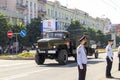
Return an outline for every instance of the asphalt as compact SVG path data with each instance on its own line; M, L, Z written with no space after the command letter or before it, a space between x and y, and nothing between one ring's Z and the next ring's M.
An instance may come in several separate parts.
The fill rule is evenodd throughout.
M115 55L113 63L113 68L111 73L114 78L112 80L120 80L120 71L118 69L119 62L116 52ZM106 80L110 80L112 79L104 79Z

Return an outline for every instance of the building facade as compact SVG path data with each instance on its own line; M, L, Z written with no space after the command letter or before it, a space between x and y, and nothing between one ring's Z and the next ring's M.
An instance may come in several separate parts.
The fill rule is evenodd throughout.
M53 2L45 0L11 0L13 1L5 0L0 0L0 12L1 12L6 15L6 16L8 19L12 24L16 24L17 22L21 21L25 24L27 24L31 23L31 19L38 18L36 17L40 17L43 19L41 20L50 19L56 19L57 22L58 20L58 29L60 30L64 30L68 27L65 27L70 25L72 20L77 20L86 27L89 27L94 28L100 30L104 31L103 30L104 26L104 22L105 24L107 20L108 23L110 23L110 20L108 19L104 19L104 20L100 18L94 18L90 16L89 15L89 14L85 12L78 9L70 9L60 4L61 3L55 0L54 2Z
M84 16L85 12L78 10L80 11L78 11L74 9L68 9L67 7L63 6L57 1L53 2L49 1L47 1L46 6L46 14L45 18L48 19L56 19L58 22L58 29L63 30L67 29L66 28L65 26L69 26L70 25L72 20L81 20L79 19L84 20L85 16L85 14ZM81 16L78 16L79 12L81 12L81 15L80 13Z
M7 17L7 21L8 20L12 23L10 24L15 24L20 21L23 21L24 17L24 14L23 14L26 9L27 9L27 5L23 3L25 2L18 0L11 0L13 1L5 0L0 0L0 12L1 12Z
M42 17L44 17L45 13L46 13L45 8L46 0L11 0L13 1L5 0L0 0L0 13L1 11L4 15L5 13L5 15L11 23L11 24L15 24L20 21L21 21L25 24L27 24L31 23L31 19L36 18L39 16Z
M72 20L76 20L81 21L79 22L85 26L85 27L89 27L94 28L98 30L102 30L103 32L104 21L100 18L94 18L90 16L89 15L89 14L85 12L78 9L70 9L66 7L61 5L58 1L50 2L52 1L47 1L46 6L46 14L45 18L48 19L57 19L58 23L58 26L60 30L65 30L66 28L65 26L71 25L70 24Z
M38 0L38 16L42 18L43 19L45 19L46 11L46 2L48 1L44 0Z

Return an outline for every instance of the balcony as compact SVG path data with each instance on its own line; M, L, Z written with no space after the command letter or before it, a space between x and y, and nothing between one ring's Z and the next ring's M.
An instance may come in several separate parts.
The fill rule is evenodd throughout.
M20 2L22 3L16 3L16 8L24 10L27 9L27 4Z
M40 2L46 3L48 1L46 0L37 0Z
M46 14L46 10L40 9L38 9L38 14L42 14L42 15Z
M0 13L1 12L6 16L17 18L22 18L23 20L24 16L22 13L19 13L15 11L8 10L0 9Z

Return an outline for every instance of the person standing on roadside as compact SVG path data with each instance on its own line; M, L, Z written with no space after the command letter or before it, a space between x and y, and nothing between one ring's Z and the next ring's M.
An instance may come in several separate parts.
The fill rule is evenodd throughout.
M118 48L118 54L119 62L118 67L118 71L120 71L120 45Z
M86 42L86 36L82 36L79 41L80 41L80 45L78 46L76 51L77 53L77 57L78 71L79 74L78 77L79 75L78 80L85 80L86 74L87 61L87 57L86 53L87 55L86 50L84 46Z
M106 69L106 78L115 78L111 75L111 71L113 62L113 52L112 48L113 42L115 40L108 40L108 45L106 47L106 54L107 52L106 60L107 64Z
M2 46L0 46L0 54L2 54Z

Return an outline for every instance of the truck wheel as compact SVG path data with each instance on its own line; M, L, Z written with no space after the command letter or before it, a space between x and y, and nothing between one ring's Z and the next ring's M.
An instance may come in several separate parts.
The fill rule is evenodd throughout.
M66 50L60 50L58 54L58 60L59 64L65 65L68 61L68 55Z
M95 58L97 59L99 54L98 53L97 51L95 54Z
M39 65L44 63L45 59L44 55L40 55L39 53L36 53L35 58L35 62Z

